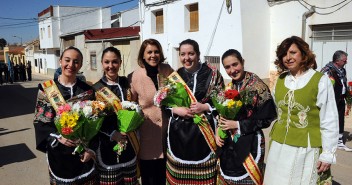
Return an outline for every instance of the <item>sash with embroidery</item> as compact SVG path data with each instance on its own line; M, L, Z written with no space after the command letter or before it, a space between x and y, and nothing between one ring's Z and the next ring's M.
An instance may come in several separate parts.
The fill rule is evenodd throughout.
M212 152L215 153L215 152L217 148L215 141L215 136L210 124L209 123L205 115L204 114L200 114L199 117L201 118L200 123L197 124L208 145ZM197 102L197 100L193 94L192 92L184 81L179 75L177 72L174 72L168 76L168 79L173 82L180 83L184 86L191 100L191 103Z
M66 102L59 90L57 86L53 80L49 80L47 81L46 81L41 84L44 90L44 91L50 102L55 111L58 111L58 107L63 105L67 103Z

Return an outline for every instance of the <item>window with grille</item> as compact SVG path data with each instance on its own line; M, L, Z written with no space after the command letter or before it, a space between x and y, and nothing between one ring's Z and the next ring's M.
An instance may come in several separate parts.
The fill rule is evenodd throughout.
M158 11L154 12L155 18L155 33L164 33L164 29L163 14L163 10Z
M189 8L189 20L190 18L189 23L190 23L189 28L189 32L192 32L199 31L199 20L198 7L198 3L190 5L189 4L188 10Z
M90 52L90 62L91 70L97 70L96 52Z
M213 66L218 70L220 70L220 56L206 56L204 57L205 61L206 62L212 66Z
M311 39L312 37L313 41L329 41L348 40L352 40L352 23L342 23L340 24L335 24L317 25L313 25L312 28L312 34Z

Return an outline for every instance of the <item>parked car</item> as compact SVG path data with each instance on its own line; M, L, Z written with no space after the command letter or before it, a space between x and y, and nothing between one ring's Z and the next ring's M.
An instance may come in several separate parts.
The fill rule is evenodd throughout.
M60 66L59 68L57 68L54 74L54 80L57 80L59 76L60 74L61 76L62 70ZM84 82L86 82L86 79L84 75L83 76L83 72L78 72L76 76L78 79Z

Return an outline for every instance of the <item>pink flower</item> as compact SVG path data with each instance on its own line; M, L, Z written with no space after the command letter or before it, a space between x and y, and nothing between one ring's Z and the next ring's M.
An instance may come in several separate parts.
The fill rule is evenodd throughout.
M86 105L86 101L81 101L79 104L81 108L84 108Z
M71 106L68 104L63 105L58 107L58 113L57 111L58 115L60 115L64 112L69 112L71 110Z
M53 117L53 114L50 112L46 112L45 115L46 117L51 118Z

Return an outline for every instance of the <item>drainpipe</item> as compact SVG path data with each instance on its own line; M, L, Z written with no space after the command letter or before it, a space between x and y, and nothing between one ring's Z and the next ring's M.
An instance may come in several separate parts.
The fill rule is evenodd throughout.
M306 12L302 15L302 39L305 40L306 24L306 19L311 16L315 13L315 6L312 6L311 9Z

